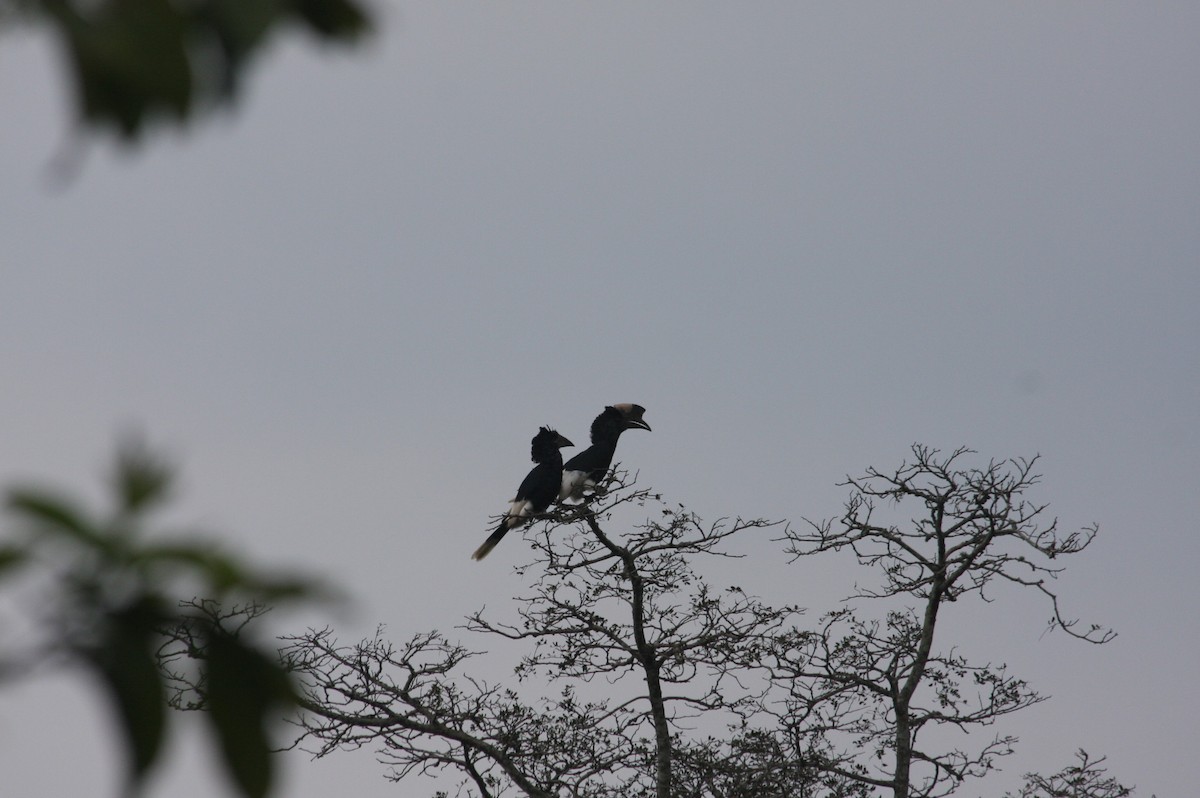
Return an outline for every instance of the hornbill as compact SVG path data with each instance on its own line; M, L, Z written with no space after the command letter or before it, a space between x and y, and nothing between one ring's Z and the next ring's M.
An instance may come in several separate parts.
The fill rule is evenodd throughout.
M560 502L570 498L581 500L585 489L593 487L603 480L613 459L618 440L622 432L628 429L642 429L650 431L650 427L642 418L646 408L636 404L625 403L605 407L604 411L595 418L591 427L591 437L592 445L572 458L564 465L559 497Z
M531 442L531 459L537 464L522 481L509 508L496 529L472 555L472 559L481 560L496 546L509 530L529 522L535 514L544 512L554 501L561 485L563 462L560 448L575 445L550 427L541 427Z

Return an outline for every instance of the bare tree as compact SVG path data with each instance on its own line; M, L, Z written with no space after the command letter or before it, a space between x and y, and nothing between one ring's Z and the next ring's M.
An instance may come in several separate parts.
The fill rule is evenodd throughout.
M1133 788L1125 786L1112 777L1108 776L1105 768L1099 767L1106 761L1104 757L1094 759L1082 748L1076 752L1077 764L1070 765L1048 777L1033 773L1025 775L1025 784L1016 798L1126 798L1133 794ZM1010 792L1005 798L1014 798Z
M797 559L845 549L881 576L879 585L857 586L850 599L878 600L887 607L881 618L863 619L850 605L826 614L818 628L782 642L774 654L773 671L789 698L764 710L776 717L783 734L800 739L820 739L844 751L840 756L814 760L820 768L872 787L888 789L897 798L950 795L965 779L988 773L996 758L1010 753L1016 737L1000 734L970 749L946 746L932 731L939 726L965 730L990 726L998 719L1042 701L1043 697L1000 665L972 664L952 647L946 652L936 647L939 619L953 601L960 610L971 597L990 602L996 588L1006 584L1039 592L1050 602L1050 626L1092 643L1106 643L1115 633L1094 625L1081 630L1077 621L1063 617L1052 582L1061 570L1055 559L1084 550L1097 532L1094 526L1063 535L1054 519L1046 518L1046 505L1030 502L1024 494L1040 481L1034 470L1037 458L988 463L980 468L962 464L974 453L961 448L945 456L928 447L913 446L913 459L892 472L869 469L863 476L846 479L852 492L839 519L787 530L788 551ZM911 506L916 515L898 521Z
M396 781L420 774L455 778L459 795L603 798L864 798L886 792L898 798L941 798L992 769L1017 741L1011 734L972 734L961 745L936 730L984 731L1003 718L1045 699L1001 665L974 663L936 635L942 613L991 599L1004 584L1035 591L1049 602L1052 626L1080 639L1104 643L1113 633L1064 618L1053 585L1058 557L1084 550L1096 528L1065 535L1024 494L1037 483L1035 458L968 467L966 449L946 455L915 446L913 462L846 481L852 492L839 519L783 530L783 539L797 561L846 549L880 581L856 587L850 601L805 629L798 606L773 607L736 586L715 587L703 566L736 555L738 536L780 529L763 520L723 519L711 524L618 477L583 504L558 507L524 532L533 559L519 569L528 587L499 613L481 610L466 618L464 634L522 651L510 682L499 683L471 674L480 665L499 672L491 656L429 631L395 645L382 631L357 644L340 645L328 628L286 638L281 659L303 687L297 744L319 756L361 747L373 748ZM216 611L210 617L235 636L240 619ZM194 650L184 629L180 651ZM883 607L872 617L860 604Z
M787 769L749 733L726 740L723 733L759 704L769 683L759 664L800 613L796 607L771 608L736 587L715 591L695 570L693 562L706 557L732 557L726 543L736 535L772 526L761 520L723 520L709 526L681 508L668 507L653 493L617 481L587 504L562 508L525 536L535 551L532 563L518 570L533 577L528 592L516 599L514 619L498 620L480 610L467 619L466 630L531 645L515 672L517 686L504 688L466 675L461 668L477 655L436 635L422 635L395 649L380 638L341 648L323 630L292 639L284 655L309 686L302 732L318 755L371 743L393 767L393 777L454 769L485 798L515 790L530 796L700 796L800 795L811 774L791 762ZM652 518L615 536L606 529L618 511L652 505ZM539 685L555 696L526 703L518 694L520 685ZM722 737L693 735L699 727L722 733ZM760 791L770 778L779 783L779 791Z

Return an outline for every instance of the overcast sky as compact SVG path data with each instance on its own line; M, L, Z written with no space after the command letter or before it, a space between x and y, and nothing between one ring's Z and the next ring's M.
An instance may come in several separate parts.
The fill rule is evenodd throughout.
M640 402L654 431L627 433L617 455L642 481L705 516L823 517L839 512L844 474L899 465L912 443L978 449L981 459L1043 455L1038 493L1067 530L1098 522L1102 534L1061 583L1067 612L1114 626L1121 636L1101 648L1042 633L1047 609L1030 597L954 609L964 654L1007 664L1052 699L999 727L1023 739L1004 771L962 794L1001 795L1028 769L1057 770L1080 747L1109 758L1110 774L1160 798L1194 792L1200 490L1200 4L1182 3L539 4L387 4L374 43L356 52L319 51L300 39L275 48L258 63L239 109L131 152L96 143L67 187L52 188L46 170L68 138L67 88L51 43L26 33L0 37L0 483L39 477L94 495L117 433L134 424L174 455L184 470L178 516L221 535L247 556L312 569L347 588L357 602L333 621L348 643L383 622L395 638L454 624L484 603L500 611L522 583L511 570L529 551L509 539L482 564L467 559L528 468L529 437L544 423L583 443L591 420L608 402ZM118 782L112 732L100 694L76 678L48 677L0 695L0 771L11 796L113 795ZM291 755L279 796L419 796L417 787L390 785L368 752L313 762ZM779 547L763 539L739 583L768 597L823 610L862 574L779 563ZM217 789L193 734L184 734L151 794L200 798Z

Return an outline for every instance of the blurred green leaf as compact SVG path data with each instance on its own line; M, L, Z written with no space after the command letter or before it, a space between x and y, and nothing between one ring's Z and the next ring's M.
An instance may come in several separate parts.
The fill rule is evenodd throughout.
M211 595L216 596L232 592L253 596L255 600L271 602L294 599L329 593L309 578L287 575L264 575L251 572L238 560L214 548L211 544L183 542L142 546L134 555L134 561L146 565L158 564L188 566L207 582Z
M236 91L244 62L265 40L272 27L281 17L283 0L210 0L192 6L192 27L214 46L219 57L207 59L207 66L214 73L207 78L217 91L224 96L232 96Z
M324 41L351 42L370 29L370 19L364 7L353 0L25 0L16 6L27 16L49 22L65 47L80 116L87 126L112 129L126 141L137 141L155 116L185 121L204 101L232 102L250 57L262 49L272 33L288 23L299 23Z
M135 554L135 560L142 564L168 564L190 566L204 576L211 586L219 592L244 584L246 580L241 566L232 558L217 551L211 543L199 542L184 542L180 543L150 544L141 547Z
M247 798L263 798L269 789L273 775L267 726L273 709L295 704L295 696L288 675L281 666L238 638L218 632L209 640L207 681L210 716L219 739L227 767L236 784Z
M192 73L185 47L185 26L179 10L170 0L105 0L88 4L56 2L46 4L57 21L70 57L84 120L101 125L113 125L125 138L134 138L149 114L162 113L181 119L188 115L192 98Z
M93 548L109 551L111 547L108 541L85 521L83 515L67 500L36 489L12 489L8 495L7 506L11 512L33 526L36 533L49 533L68 537Z
M315 31L328 37L351 40L367 32L370 26L369 19L361 6L348 0L295 0L296 13Z
M99 674L109 689L127 742L131 783L138 785L158 756L165 733L166 698L160 674L154 658L156 629L162 618L156 600L144 597L130 607L108 616L108 628L90 657Z
M0 548L0 577L6 572L18 568L28 561L29 557L28 551L23 547L11 545L2 545Z
M174 479L173 469L166 459L152 451L139 436L125 437L119 445L113 479L114 487L123 513L134 514L142 512L167 499Z

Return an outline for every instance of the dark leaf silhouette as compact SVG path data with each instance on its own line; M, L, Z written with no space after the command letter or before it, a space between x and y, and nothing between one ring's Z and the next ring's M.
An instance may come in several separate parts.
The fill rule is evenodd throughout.
M140 782L156 759L164 739L166 706L163 683L154 657L157 635L156 630L163 616L153 600L145 599L132 606L109 616L106 629L97 647L88 654L98 673L108 688L126 738L130 781L135 786Z
M246 798L262 798L270 787L272 773L268 727L273 711L294 702L294 695L282 667L239 639L222 633L216 633L208 643L208 708L228 770Z
M60 0L30 0L19 5L27 18L50 25L64 47L80 120L89 128L112 131L129 143L143 136L150 122L160 119L187 121L198 111L234 102L250 59L263 49L273 33L297 22L321 40L350 43L370 30L370 19L363 6L351 0Z

